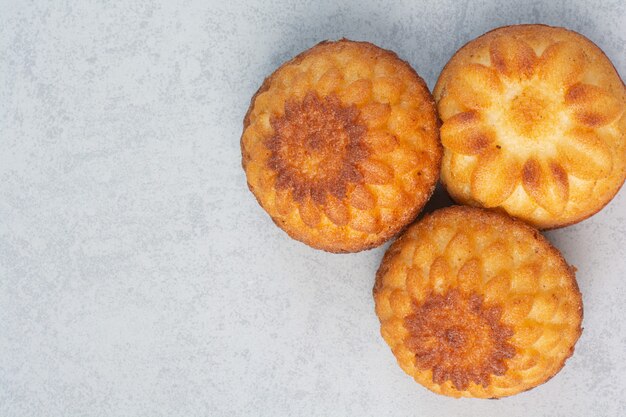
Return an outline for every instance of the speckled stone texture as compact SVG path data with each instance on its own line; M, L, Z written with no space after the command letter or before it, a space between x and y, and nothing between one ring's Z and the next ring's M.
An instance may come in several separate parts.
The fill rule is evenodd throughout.
M623 76L626 72L626 4L622 1L411 1L392 3L365 1L335 5L335 1L105 1L57 2L1 0L0 5L0 416L454 416L626 416L626 283L626 194L624 190L599 214L578 225L547 234L577 269L585 306L584 331L573 357L555 378L532 391L499 401L455 400L431 394L404 374L381 337L371 295L374 274L385 247L353 255L332 255L309 248L289 238L272 223L248 190L240 163L239 137L248 101L265 76L286 59L324 39L345 37L370 41L396 52L415 67L432 89L441 68L460 45L494 27L525 21L565 26L583 33L605 50ZM440 192L429 207L448 202Z

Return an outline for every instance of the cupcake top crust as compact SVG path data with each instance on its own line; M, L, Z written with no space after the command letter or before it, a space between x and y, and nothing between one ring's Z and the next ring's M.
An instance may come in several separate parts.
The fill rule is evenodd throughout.
M334 42L322 42L284 64L268 77L254 96L244 120L244 130L241 142L243 164L249 187L260 204L276 223L292 237L316 248L334 252L355 252L380 245L413 220L430 196L438 179L441 155L434 101L423 81L408 64L392 53L369 43L342 40Z
M373 292L376 311L381 323L381 333L403 370L426 388L439 394L456 397L496 398L513 395L544 383L558 372L573 352L575 344L581 334L582 300L574 275L574 269L567 264L559 252L533 228L503 213L480 208L457 206L439 210L425 217L407 229L387 251L378 271Z
M546 229L560 227L578 222L597 212L613 198L626 178L626 91L623 83L610 61L598 47L582 35L565 29L540 25L519 25L496 29L468 43L455 54L442 71L434 91L442 124L441 137L444 148L441 178L451 196L460 203L486 207L499 207L539 228Z

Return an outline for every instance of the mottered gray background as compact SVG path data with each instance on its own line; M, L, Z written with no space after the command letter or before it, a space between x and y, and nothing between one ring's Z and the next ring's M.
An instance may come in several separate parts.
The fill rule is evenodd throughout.
M314 250L290 239L271 222L247 189L240 163L239 138L248 101L265 76L290 57L324 39L348 38L370 41L396 52L414 66L432 88L445 61L465 42L497 26L526 22L562 25L582 33L602 47L620 73L626 74L626 4L622 1L407 1L403 2L267 1L0 1L0 416L453 416L626 416L626 249L626 192L622 191L600 214L578 225L547 234L577 269L585 306L584 333L564 370L542 387L498 401L452 399L434 395L405 376L380 336L371 296L374 274L385 247L353 255L334 255ZM448 203L439 191L430 207Z

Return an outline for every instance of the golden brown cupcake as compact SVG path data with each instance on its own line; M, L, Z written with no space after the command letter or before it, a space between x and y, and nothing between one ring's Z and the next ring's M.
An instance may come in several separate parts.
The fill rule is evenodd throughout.
M388 250L377 273L374 294L377 314L381 322L381 333L403 370L421 384L436 393L456 397L495 398L512 395L544 383L562 368L566 359L572 355L575 344L581 333L582 302L572 267L567 264L559 252L533 228L502 213L479 208L455 206L439 210L412 225Z
M409 65L394 54L369 43L341 40L336 42L323 42L285 63L266 79L252 99L244 121L244 130L241 142L243 164L250 190L277 225L294 238L316 248L334 252L355 252L380 245L413 220L430 196L438 178L441 155L434 102L424 82Z
M520 25L496 29L468 43L453 56L441 74L434 91L442 121L441 140L444 146L441 179L452 197L460 203L486 207L499 207L539 228L554 228L576 223L594 214L607 204L619 190L626 177L626 91L623 83L610 61L598 47L582 35L565 29L540 25Z

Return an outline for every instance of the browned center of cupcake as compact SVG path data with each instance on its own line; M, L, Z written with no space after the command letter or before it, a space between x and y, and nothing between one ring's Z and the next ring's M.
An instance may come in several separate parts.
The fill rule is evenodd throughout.
M507 341L513 334L512 330L500 321L501 307L484 305L482 296L475 294L466 294L454 289L443 295L431 294L420 304L414 306L414 312L405 318L405 326L411 335L406 344L415 354L415 362L417 367L422 370L432 369L434 383L441 384L449 379L457 390L467 390L470 381L485 387L489 385L491 375L503 375L507 368L505 359L515 356L515 348Z
M271 124L275 133L266 143L266 147L271 151L271 156L268 161L268 167L277 172L276 185L277 189L291 189L294 200L301 202L309 195L317 204L323 204L330 193L341 200L345 197L348 183L361 181L362 176L357 167L357 163L368 156L369 152L363 140L367 128L358 122L359 110L354 106L344 106L336 96L332 95L321 98L314 92L308 92L302 101L286 100L284 116L271 118Z
M553 115L557 113L552 102L548 96L537 87L529 86L525 88L509 102L509 116L510 124L519 135L531 138L536 138L545 136L547 129L554 125Z

